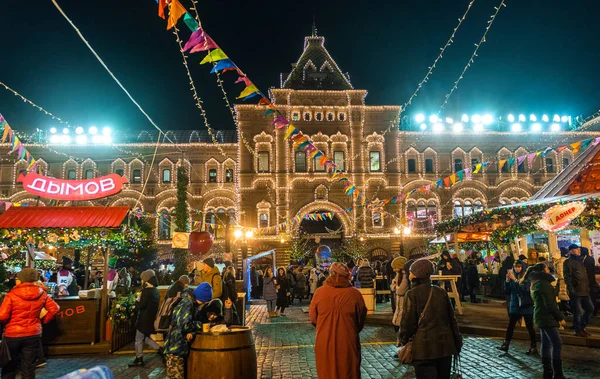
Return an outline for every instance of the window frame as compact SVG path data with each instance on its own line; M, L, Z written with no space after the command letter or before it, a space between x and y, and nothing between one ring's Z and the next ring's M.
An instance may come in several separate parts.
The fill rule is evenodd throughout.
M555 173L554 163L554 159L550 157L546 157L544 163L544 165L546 173Z
M434 160L433 158L425 158L425 173L427 174L431 174L435 173ZM428 163L432 164L431 165L431 169L428 169Z
M132 170L131 179L132 184L141 184L142 182L142 173L141 169L137 168ZM136 173L139 174L136 180Z
M369 151L369 171L372 172L382 172L381 157L381 151L377 150L373 150ZM377 169L373 169L373 165L374 161L373 160L373 155L376 154L377 156Z
M172 175L171 170L170 168L166 168L162 170L161 175L161 183L164 184L168 184L172 183ZM165 174L168 173L168 180L165 180Z
M218 182L217 177L217 169L215 168L211 168L208 172L208 182L211 183L216 183Z
M270 171L270 152L268 151L259 151L257 154L257 171L260 173L269 173ZM261 167L261 158L266 158L266 169L262 168Z
M342 150L337 150L333 152L334 163L338 169L344 171L345 169L345 152ZM340 154L341 154L341 161L340 161L337 156Z
M89 180L94 178L94 170L92 169L86 169L84 172L84 179ZM87 175L90 173L91 173L91 175Z
M67 174L66 179L69 180L77 180L77 170L75 169L69 169L68 171L67 169ZM71 175L72 174L74 175Z
M417 159L415 158L408 158L407 161L407 173L412 174L417 172ZM413 166L412 170L411 168L411 162Z
M294 168L295 172L304 173L308 171L307 168L307 162L306 153L302 151L296 151L294 155Z
M225 182L228 183L233 183L234 181L234 170L231 168L226 168L225 171Z

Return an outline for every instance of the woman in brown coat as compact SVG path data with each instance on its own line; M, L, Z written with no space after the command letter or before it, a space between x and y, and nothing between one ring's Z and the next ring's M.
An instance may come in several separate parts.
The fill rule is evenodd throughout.
M331 275L322 286L317 289L311 302L309 311L311 322L316 328L316 338L315 351L317 372L320 379L355 379L360 378L361 349L359 333L363 329L367 311L361 293L351 285L349 269L343 264L335 262L331 266L330 271Z

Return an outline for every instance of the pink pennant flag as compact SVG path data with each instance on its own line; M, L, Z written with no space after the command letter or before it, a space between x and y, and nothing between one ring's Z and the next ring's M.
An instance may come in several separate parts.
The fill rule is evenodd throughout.
M8 210L13 204L12 202L5 202L5 209Z
M464 172L466 176L467 180L471 180L471 170L473 169L469 168L465 168L464 171Z
M202 30L204 29L199 28L191 35L189 39L184 46L184 51L187 51L192 48L191 53L200 51L204 51L208 49L215 49L219 46Z
M599 145L597 144L600 143L600 137L599 137L595 138L595 139L593 143L593 146Z
M533 167L533 163L536 156L536 153L531 153L527 155L528 159L529 168L531 169Z
M281 115L282 116L277 116L271 124L272 125L273 125L275 129L279 129L287 125L289 125L289 122L285 116Z
M425 190L428 194L429 193L431 189L431 185L429 183L426 187L425 185Z
M248 77L244 76L240 76L235 82L235 83L239 83L241 82L245 83L246 86L249 86L253 84ZM262 99L261 100L262 102ZM259 103L260 105L260 102Z

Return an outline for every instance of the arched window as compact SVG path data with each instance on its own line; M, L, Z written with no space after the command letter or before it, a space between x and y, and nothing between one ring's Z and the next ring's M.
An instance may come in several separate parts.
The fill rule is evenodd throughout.
M215 169L210 169L209 172L209 183L216 183L217 181L217 170Z
M292 112L292 121L299 121L300 119L300 113L296 111L297 112Z
M419 201L417 204L417 211L416 215L417 219L421 220L427 218L427 208L424 201Z
M234 181L233 176L233 169L230 168L225 170L225 181L228 183L232 183Z
M134 169L132 172L132 183L135 184L140 184L141 182L141 169Z
M472 214L473 213L473 209L472 202L468 200L467 200L464 202L463 211L464 216L467 216Z
M171 169L164 169L162 172L162 178L161 180L163 184L171 183Z
M483 210L484 209L481 201L477 200L474 203L474 212L478 212Z
M311 113L309 112L304 112L303 115L303 120L306 121L311 121Z
M408 205L406 215L407 220L412 220L416 219L417 208L416 207L414 203L410 203L412 204Z
M295 154L295 171L298 172L306 172L306 153L301 151L297 151Z
M213 211L208 211L205 217L205 230L210 233L214 235L214 227L216 224L216 218Z
M433 223L437 222L437 215L438 217L437 207L435 203L430 201L427 207L427 217L429 221Z
M70 180L75 180L77 179L76 175L76 171L75 169L71 169L67 171L67 179Z
M171 224L170 215L168 211L166 210L162 210L159 215L158 226L159 239L163 240L167 240L171 238Z
M460 201L456 200L454 203L454 217L462 217L463 215L463 209L462 205Z
M261 213L259 216L259 227L261 228L265 228L269 226L268 214L266 213Z
M322 121L323 119L323 113L321 112L316 112L315 115L315 120L318 121Z
M345 121L346 117L345 113L341 112L340 113L339 111L338 116L339 121Z
M370 162L370 171L373 172L380 172L381 170L381 155L380 151L371 151L369 152Z
M92 169L88 169L85 171L85 175L84 178L86 179L90 179L94 178L94 170Z
M122 169L116 169L115 172L117 174L120 176L124 176L124 170Z
M327 115L327 121L334 121L335 119L335 117L333 113L332 112L328 112Z

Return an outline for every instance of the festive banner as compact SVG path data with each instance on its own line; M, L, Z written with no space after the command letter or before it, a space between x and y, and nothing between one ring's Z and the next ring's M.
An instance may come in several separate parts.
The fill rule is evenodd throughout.
M122 189L122 185L128 182L126 178L116 174L85 180L63 180L44 176L31 172L26 175L20 174L17 181L23 184L24 190L32 194L46 198L58 200L92 200L107 197L119 193Z

